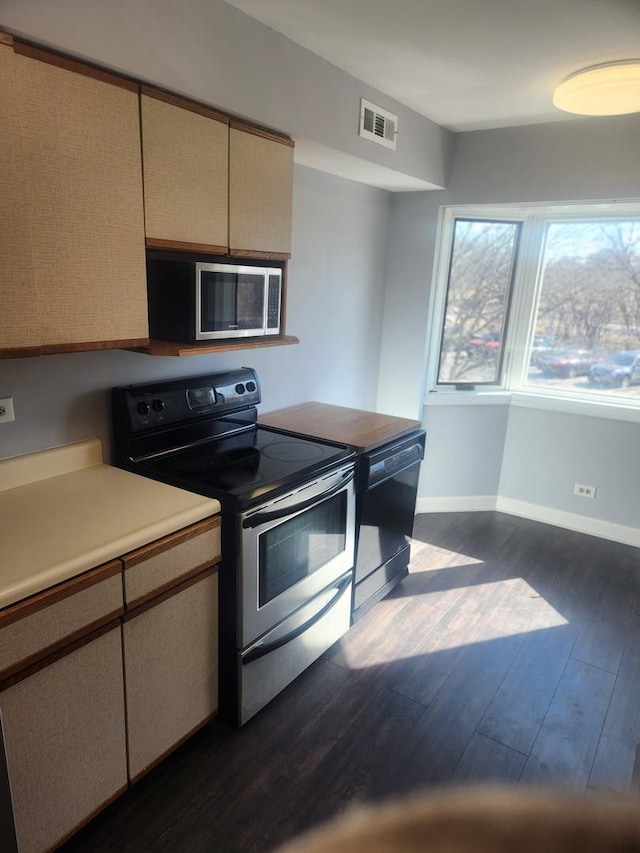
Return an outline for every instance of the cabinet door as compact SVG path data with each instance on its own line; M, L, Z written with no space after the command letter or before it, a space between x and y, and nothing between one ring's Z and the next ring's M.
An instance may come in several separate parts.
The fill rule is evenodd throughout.
M242 129L239 125L232 125L230 131L229 216L229 238L230 254L237 255L254 253L266 256L273 254L288 257L291 251L293 164L293 143Z
M142 93L141 100L142 142L143 148L146 236L149 245L188 244L191 249L198 246L204 250L226 252L228 243L228 120L204 108L199 112Z
M9 92L1 95L8 113L3 121L2 156L13 162L7 170L12 195L19 180L23 194L16 208L16 219L2 235L3 270L3 293L9 304L0 333L0 346L47 347L52 350L101 348L105 345L128 344L148 340L138 96L135 85L127 83L128 88L72 70L80 66L63 67L2 47L3 65L10 65ZM6 226L7 212L2 210L2 226ZM43 52L33 49L31 54L45 56ZM15 152L16 134L20 152Z
M14 807L16 831L20 853L41 853L65 837L127 787L121 631L118 627L62 657L0 693L6 753Z
M0 44L0 129L0 172L2 176L2 189L0 196L0 309L3 319L0 329L0 349L39 344L40 334L35 282L31 272L30 255L24 251L29 242L29 228L25 195L24 172L21 161L21 140L20 127L17 118L19 107L19 93L15 55L11 46Z
M209 719L217 709L218 685L218 632L217 573L209 570L187 584L172 591L128 618L123 626L127 713L129 776L133 782Z

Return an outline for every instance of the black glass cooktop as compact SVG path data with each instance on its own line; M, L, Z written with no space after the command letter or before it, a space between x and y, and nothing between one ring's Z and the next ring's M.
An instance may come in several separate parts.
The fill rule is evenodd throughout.
M242 505L248 505L284 489L292 487L334 465L355 455L351 448L310 440L260 427L255 427L245 432L231 437L218 439L187 448L154 460L138 463L140 471L205 495L219 498L232 497Z

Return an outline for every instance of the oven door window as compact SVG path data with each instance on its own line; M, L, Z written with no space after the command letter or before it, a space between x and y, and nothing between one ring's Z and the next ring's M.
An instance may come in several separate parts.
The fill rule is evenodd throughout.
M259 606L261 607L318 570L344 551L346 545L347 493L344 491L308 510L271 528L260 535L259 548Z
M262 329L264 325L264 312L265 278L263 273L238 273L202 270L200 279L201 295L201 332L209 332Z

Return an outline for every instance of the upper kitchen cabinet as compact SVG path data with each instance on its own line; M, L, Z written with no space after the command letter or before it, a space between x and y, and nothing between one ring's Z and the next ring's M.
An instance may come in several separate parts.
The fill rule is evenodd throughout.
M144 176L145 222L147 245L151 247L184 249L226 254L228 246L228 165L229 161L228 118L206 107L177 98L169 94L143 87L141 98L141 117Z
M289 139L232 120L230 125L229 190L229 240L230 254L237 257L247 256L288 258L291 250L293 163L294 143Z
M0 356L12 356L142 345L148 340L144 245L144 228L137 84L34 47L16 42L6 35L0 35L0 117L3 129L0 139L0 163L3 168L3 190L0 203L0 273L2 280L0 303L4 320L0 333Z

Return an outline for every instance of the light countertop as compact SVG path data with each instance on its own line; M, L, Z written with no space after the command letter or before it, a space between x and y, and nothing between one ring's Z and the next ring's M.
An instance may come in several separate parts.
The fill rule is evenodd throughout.
M9 605L220 511L220 505L217 501L103 464L101 442L97 439L90 440L0 461L0 541L2 545L2 560L0 564L0 608Z

